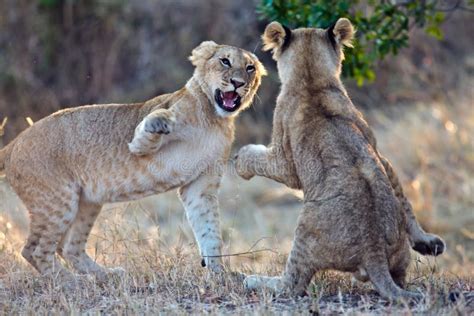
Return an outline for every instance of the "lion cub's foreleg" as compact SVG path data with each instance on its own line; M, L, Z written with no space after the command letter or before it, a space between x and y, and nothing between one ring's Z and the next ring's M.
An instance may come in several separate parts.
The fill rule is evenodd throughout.
M146 155L157 151L163 145L163 134L168 134L172 132L175 121L175 116L170 110L164 109L159 109L152 112L143 119L136 128L135 131L133 140L128 145L129 149L133 154L140 155Z
M217 194L220 183L220 176L216 175L202 175L191 183L179 189L179 195L185 209L187 218L192 228L202 257L202 265L208 267L213 271L218 272L222 270L222 261L220 257L221 253L222 243L220 229Z
M278 151L276 147L267 147L263 145L255 145L251 144L245 146L240 149L236 158L235 165L237 173L243 178L247 180L256 175L266 177L287 185L290 187L294 188L298 185L292 182L292 178L290 169L286 160L282 157L282 153Z

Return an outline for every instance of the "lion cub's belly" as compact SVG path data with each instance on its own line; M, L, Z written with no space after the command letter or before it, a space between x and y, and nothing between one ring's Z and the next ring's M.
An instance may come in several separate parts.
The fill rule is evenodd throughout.
M87 200L97 203L108 203L138 199L147 196L172 190L191 182L204 172L213 169L209 167L222 158L221 150L214 149L199 143L192 144L186 143L170 143L153 155L141 157L129 155L123 158L109 157L109 166L105 167L99 164L88 170L89 176L84 176L83 187L83 194Z

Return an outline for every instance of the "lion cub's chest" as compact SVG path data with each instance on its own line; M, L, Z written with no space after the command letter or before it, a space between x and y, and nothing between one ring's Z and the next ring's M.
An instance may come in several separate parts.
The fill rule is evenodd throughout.
M227 159L226 154L231 142L218 133L199 130L199 129L188 128L185 135L180 135L179 139L173 140L166 144L153 155L141 157L129 155L122 159L113 158L114 165L110 174L103 173L88 185L85 191L91 201L106 203L131 200L175 189L191 182L205 172L215 172Z

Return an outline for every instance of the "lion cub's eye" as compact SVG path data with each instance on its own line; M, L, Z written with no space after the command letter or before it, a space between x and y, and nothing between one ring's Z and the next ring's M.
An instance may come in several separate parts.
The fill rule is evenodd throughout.
M246 71L249 73L253 73L251 72L255 71L255 66L251 65L249 65L246 67Z
M221 58L220 60L222 64L226 67L230 67L229 68L231 67L231 63L230 62L227 58Z

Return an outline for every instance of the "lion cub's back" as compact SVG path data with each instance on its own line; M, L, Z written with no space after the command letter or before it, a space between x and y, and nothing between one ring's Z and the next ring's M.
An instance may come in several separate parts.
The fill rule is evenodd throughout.
M353 227L345 234L340 231L327 232L335 243L345 240L351 240L356 234L362 245L374 238L382 238L392 244L396 244L400 241L404 242L404 228L405 222L404 213L400 211L400 205L396 199L376 153L352 119L347 117L325 113L311 113L303 112L297 126L293 130L293 143L298 144L294 149L294 155L297 168L305 193L305 200L325 201L325 208L319 207L318 210L325 213L320 220L322 227L333 227L336 222L345 227ZM363 240L368 236L370 240Z
M62 110L55 113L37 122L23 132L13 141L14 145L6 172L9 181L14 182L21 175L41 176L47 173L53 174L68 171L70 166L79 167L86 160L111 148L115 149L120 148L127 150L126 144L133 136L134 128L141 117L145 115L141 104L111 104L109 105L94 105Z

